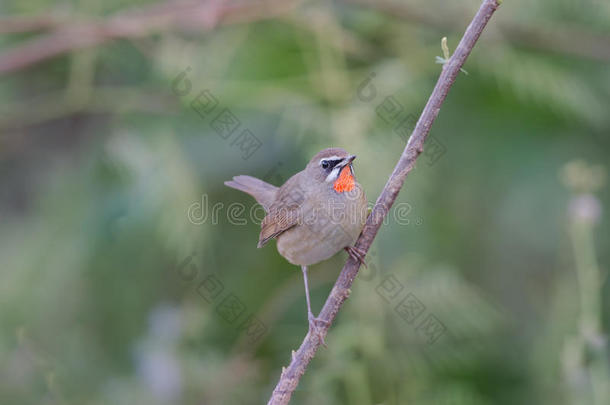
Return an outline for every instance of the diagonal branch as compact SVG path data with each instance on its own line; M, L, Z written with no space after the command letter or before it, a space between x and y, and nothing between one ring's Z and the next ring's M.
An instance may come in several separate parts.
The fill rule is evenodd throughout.
M414 168L417 157L422 153L425 140L456 77L483 30L502 0L484 0L481 6L466 31L453 55L443 67L441 74L404 150L374 207L355 246L364 252L368 251L385 217L397 197L407 175ZM340 308L349 295L351 286L359 270L359 261L349 257L321 311L319 317L326 326L320 329L321 337L308 333L298 350L292 353L292 359L288 368L283 368L280 378L267 405L288 404L294 390L327 333Z

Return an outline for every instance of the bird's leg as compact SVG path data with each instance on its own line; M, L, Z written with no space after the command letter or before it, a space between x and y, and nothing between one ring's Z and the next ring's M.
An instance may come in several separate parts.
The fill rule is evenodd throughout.
M357 261L362 265L367 268L368 267L365 261L365 257L366 253L362 250L354 246L346 246L344 249L346 250L350 257L351 257Z
M309 328L311 332L316 334L320 341L322 345L326 346L323 336L317 324L318 323L327 323L327 322L315 317L314 317L313 313L311 309L310 296L309 292L307 270L307 266L301 266L302 271L303 273L306 297L308 316Z

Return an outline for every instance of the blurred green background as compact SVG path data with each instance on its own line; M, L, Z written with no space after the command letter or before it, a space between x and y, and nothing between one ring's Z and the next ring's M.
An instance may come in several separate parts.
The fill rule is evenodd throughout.
M104 1L3 0L0 7L0 404L257 404L267 400L282 370L308 330L301 272L278 254L273 244L257 250L259 225L248 217L255 200L222 184L236 174L251 174L278 185L301 169L318 150L337 145L358 156L354 169L372 204L405 146L404 132L419 115L440 73L441 38L447 36L452 51L480 3L476 1L372 0L323 2ZM610 228L605 210L610 200L605 176L610 148L610 3L604 0L506 0L485 30L443 106L416 168L408 177L397 204L377 238L326 343L311 364L292 399L295 404L610 404L610 362L606 339L610 318L606 272L610 257ZM345 252L311 269L313 309L318 312L345 260ZM219 129L215 118L226 109L240 124L233 134ZM217 101L211 113L192 101ZM420 309L410 313L401 310L408 301ZM245 213L231 204L245 204Z

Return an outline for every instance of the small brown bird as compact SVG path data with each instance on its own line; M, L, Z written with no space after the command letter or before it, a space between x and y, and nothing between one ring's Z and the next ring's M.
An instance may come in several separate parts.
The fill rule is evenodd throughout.
M364 253L353 246L363 227L368 213L367 201L363 190L355 180L352 163L356 156L348 154L343 148L329 148L323 150L314 156L303 171L296 173L279 188L253 177L242 175L234 177L232 181L226 181L225 185L250 194L265 208L266 215L262 222L258 245L259 249L272 238L276 238L278 252L291 263L301 266L304 279L309 325L310 329L317 333L316 322L321 322L312 314L308 286L307 267L331 257L343 248L357 260L364 264Z

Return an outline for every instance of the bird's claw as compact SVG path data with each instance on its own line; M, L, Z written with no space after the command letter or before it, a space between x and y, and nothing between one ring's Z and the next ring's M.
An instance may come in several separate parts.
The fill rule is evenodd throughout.
M322 345L327 348L321 328L319 324L326 326L330 323L326 321L319 318L315 318L312 313L308 317L309 325L309 329L310 333L315 334L319 340Z
M347 246L344 248L349 255L351 257L362 265L367 268L368 267L365 261L366 252L354 246Z

